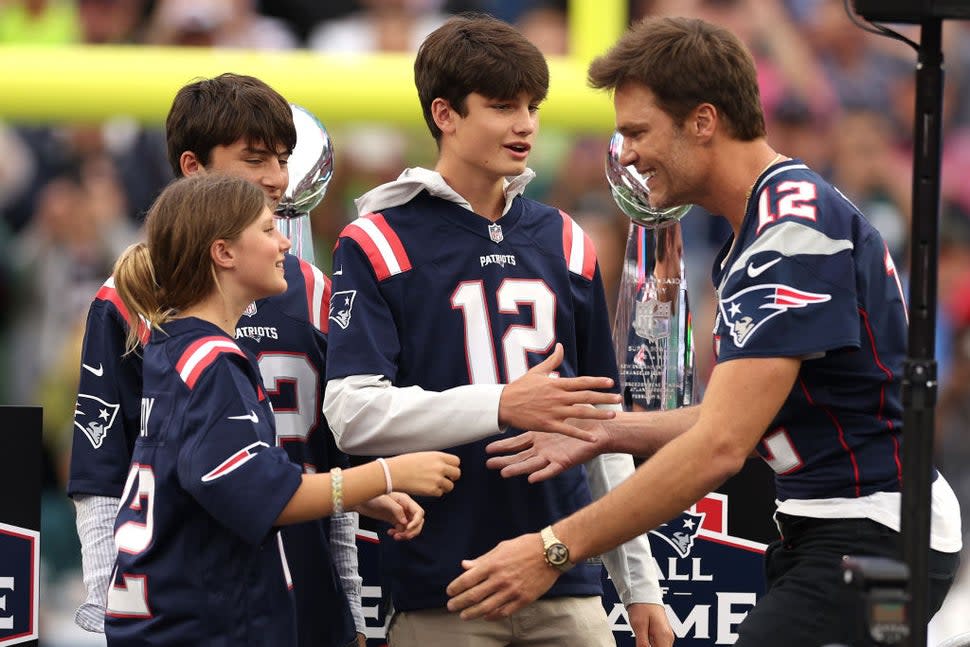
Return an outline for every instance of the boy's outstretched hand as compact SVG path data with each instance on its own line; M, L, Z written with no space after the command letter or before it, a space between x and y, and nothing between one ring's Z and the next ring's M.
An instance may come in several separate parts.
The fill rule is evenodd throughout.
M551 375L562 362L564 355L562 344L557 343L553 353L526 373L504 387L499 404L498 420L500 425L521 429L557 433L588 441L596 440L594 434L566 421L570 418L593 420L605 420L615 417L615 411L588 405L620 405L621 395L596 390L613 388L614 380L606 377L587 377L555 378Z

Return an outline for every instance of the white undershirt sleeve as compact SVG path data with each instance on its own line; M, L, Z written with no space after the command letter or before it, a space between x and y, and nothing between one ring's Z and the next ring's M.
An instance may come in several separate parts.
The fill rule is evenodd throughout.
M498 412L500 396L505 385L465 385L439 392L425 390L419 387L395 387L381 375L356 375L328 381L322 408L340 449L351 455L372 456L443 449L460 445L504 432L498 425Z
M75 614L75 623L89 632L104 633L104 618L108 586L116 556L116 550L113 534L114 523L120 502L120 498L91 495L79 495L74 498L77 513L76 518L77 530L81 545L82 561L82 574L87 593L86 600L80 605Z
M647 535L643 534L604 554L602 558L619 596L625 606L636 603L647 603L662 604L662 596L656 567L650 547ZM598 499L634 473L635 469L632 457L627 454L603 454L586 463L588 481L593 499Z

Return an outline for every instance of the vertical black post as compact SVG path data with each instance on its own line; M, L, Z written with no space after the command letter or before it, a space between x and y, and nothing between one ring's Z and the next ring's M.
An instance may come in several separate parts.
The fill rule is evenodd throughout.
M937 389L937 365L935 359L935 330L937 299L937 273L940 187L942 99L943 83L941 32L942 21L938 18L926 18L921 23L921 37L916 74L916 99L911 250L909 345L902 391L904 408L902 511L903 559L909 567L910 623L911 630L907 644L913 647L925 647L927 639L926 623L929 615L928 592L928 565L931 510L931 487L934 417Z
M0 419L3 423L0 433L0 645L24 645L37 647L38 641L40 506L42 479L42 409L38 407L14 406L0 406Z

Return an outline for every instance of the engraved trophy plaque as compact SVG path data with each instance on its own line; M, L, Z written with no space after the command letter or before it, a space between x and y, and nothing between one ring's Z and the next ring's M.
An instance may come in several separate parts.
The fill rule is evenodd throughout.
M307 110L290 103L297 134L297 142L288 162L289 180L287 188L276 209L276 223L281 232L289 238L292 244L291 253L308 262L314 263L314 252L309 213L323 200L333 172L333 151L329 134L322 124Z
M620 161L623 143L622 135L615 133L611 140L607 156L606 174L615 203L631 220L617 303L613 334L625 410L662 410L676 408L694 403L694 352L680 220L691 205L666 209L654 209L650 204L646 180L631 166L625 166Z

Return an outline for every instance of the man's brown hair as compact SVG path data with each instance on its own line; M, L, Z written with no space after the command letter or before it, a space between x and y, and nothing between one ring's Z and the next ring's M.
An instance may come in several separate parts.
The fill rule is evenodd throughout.
M594 88L614 90L628 83L638 83L648 88L655 96L659 106L681 125L692 110L702 103L711 103L726 120L731 135L744 142L765 136L765 124L754 62L750 53L735 35L723 28L698 19L652 17L644 19L627 30L614 47L591 63L588 73L589 84Z

